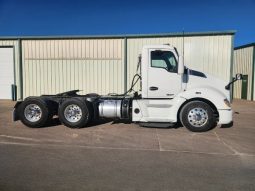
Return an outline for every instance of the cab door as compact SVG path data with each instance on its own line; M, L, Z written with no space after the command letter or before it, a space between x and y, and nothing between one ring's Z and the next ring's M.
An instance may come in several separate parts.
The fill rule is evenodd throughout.
M182 88L182 75L177 74L178 68L177 55L176 57L175 53L169 50L155 50L155 49L149 51L150 57L150 63L148 67L148 84L147 88L148 88L147 92L148 98L173 98L176 94L180 92Z

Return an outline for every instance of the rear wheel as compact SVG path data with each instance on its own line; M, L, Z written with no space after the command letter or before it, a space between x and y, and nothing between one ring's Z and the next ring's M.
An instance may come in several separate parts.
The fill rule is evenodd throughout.
M18 109L18 113L21 121L22 121L22 123L29 127L35 128L40 127L41 127L47 124L52 117L52 114L48 105L45 100L41 99L37 98L39 99L28 99L21 103L21 104Z
M196 132L204 132L209 130L215 127L216 125L216 119L214 115L214 113L212 109L207 103L200 101L192 101L188 103L182 108L182 109L180 113L180 119L183 126L184 126L191 131Z
M91 118L91 114L89 109L86 103L78 99L72 98L74 99L69 99L63 102L60 106L58 111L58 115L61 122L66 126L72 128L79 128L84 127L87 125Z

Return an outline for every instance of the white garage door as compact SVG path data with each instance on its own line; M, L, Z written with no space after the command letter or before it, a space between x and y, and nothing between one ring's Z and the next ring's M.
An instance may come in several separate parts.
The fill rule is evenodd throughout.
M0 46L0 99L12 99L12 95L11 86L14 82L14 71L13 67L14 67L13 48L1 48Z

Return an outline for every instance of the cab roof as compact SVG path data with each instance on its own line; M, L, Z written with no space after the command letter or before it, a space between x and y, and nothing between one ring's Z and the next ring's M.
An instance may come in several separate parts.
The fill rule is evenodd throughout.
M143 49L169 49L174 50L175 47L171 45L167 44L162 44L164 45L160 44L162 45L157 44L159 45L145 45L144 44Z

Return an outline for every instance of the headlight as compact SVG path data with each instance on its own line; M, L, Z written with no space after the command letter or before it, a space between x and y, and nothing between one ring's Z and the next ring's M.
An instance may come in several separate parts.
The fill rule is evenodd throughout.
M229 107L231 107L231 103L227 100L229 99L224 99L225 106L226 105Z

